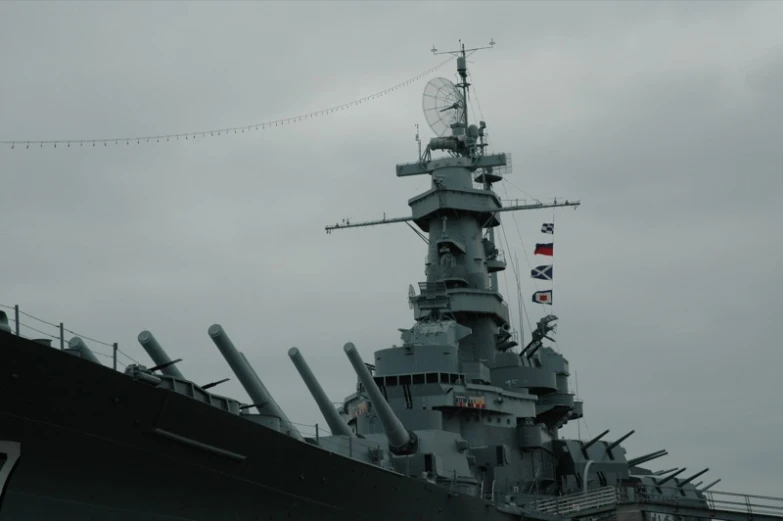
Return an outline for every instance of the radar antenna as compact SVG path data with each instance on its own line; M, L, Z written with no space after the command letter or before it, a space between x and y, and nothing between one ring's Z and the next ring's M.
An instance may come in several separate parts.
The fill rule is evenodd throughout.
M455 84L446 78L438 77L427 83L423 95L423 111L428 124L438 137L445 137L449 132L453 124L463 123L465 115L465 102L463 94Z
M410 286L409 284L408 299L409 307L411 310L414 309L414 303L416 296L415 290L412 284Z
M459 50L439 51L433 46L431 51L434 55L443 54L449 54L457 56L457 67L461 82L454 87L461 89L462 111L462 118L458 121L464 125L466 131L468 127L467 111L465 107L465 103L468 98L468 93L470 85L467 80L467 57L479 50L484 49L493 49L496 43L492 38L487 46L466 49L465 44L459 39ZM444 134L438 134L441 138ZM425 116L426 114L426 106L425 108Z

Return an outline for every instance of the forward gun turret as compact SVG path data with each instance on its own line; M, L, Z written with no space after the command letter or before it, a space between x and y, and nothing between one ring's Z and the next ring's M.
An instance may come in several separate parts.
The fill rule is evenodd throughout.
M397 455L416 453L418 442L415 433L406 429L402 423L395 414L384 397L355 347L353 343L346 343L344 349L359 379L370 398L373 408L377 414L386 433L391 451Z
M339 415L307 364L300 352L295 346L289 350L288 354L313 397L327 422L332 433L336 435L355 436L350 428Z
M220 325L214 324L208 330L209 335L224 357L229 365L252 400L254 405L261 414L267 414L279 418L283 432L301 441L304 439L275 401L253 369L244 357L236 348Z
M185 379L183 375L175 365L166 352L160 345L150 331L144 330L138 336L138 340L153 361L155 366L159 366L162 373L168 376Z
M99 365L102 365L92 351L87 346L80 337L73 337L68 343L68 347L65 351Z

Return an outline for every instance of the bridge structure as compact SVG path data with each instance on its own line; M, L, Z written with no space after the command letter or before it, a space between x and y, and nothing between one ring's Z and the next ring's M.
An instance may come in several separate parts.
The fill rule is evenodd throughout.
M717 491L705 491L701 493L704 498L681 497L653 494L627 487L607 486L583 492L561 496L555 499L544 499L531 502L522 508L531 512L550 514L576 520L584 520L613 519L617 521L640 521L653 517L645 514L658 514L727 521L783 521L783 497L766 496Z

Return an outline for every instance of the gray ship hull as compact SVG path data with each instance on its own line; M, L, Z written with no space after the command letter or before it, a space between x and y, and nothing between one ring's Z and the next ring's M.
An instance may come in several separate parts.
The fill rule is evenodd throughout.
M15 466L13 454L0 455L0 480L6 477L0 504L0 521L157 521L179 519L206 521L252 520L323 521L411 521L510 521L521 517L498 510L484 499L449 493L447 489L346 458L179 394L146 385L123 374L11 334L0 332L0 443L17 442L21 451Z

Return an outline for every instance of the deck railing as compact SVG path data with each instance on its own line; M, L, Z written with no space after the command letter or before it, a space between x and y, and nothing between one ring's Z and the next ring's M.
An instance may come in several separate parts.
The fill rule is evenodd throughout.
M65 338L69 335L71 340L76 337L91 343L90 351L97 356L110 360L114 369L126 367L127 363L117 358L121 356L133 363L140 364L135 359L120 349L118 342L105 342L77 332L65 326L63 322L56 323L42 319L22 310L19 305L10 306L0 303L0 310L5 314L12 333L31 340L44 340L55 341L60 350L66 350L69 346L69 341ZM109 349L110 351L92 348L92 343ZM29 334L31 332L37 333L38 335ZM34 321L35 325L30 324Z

